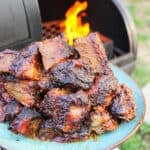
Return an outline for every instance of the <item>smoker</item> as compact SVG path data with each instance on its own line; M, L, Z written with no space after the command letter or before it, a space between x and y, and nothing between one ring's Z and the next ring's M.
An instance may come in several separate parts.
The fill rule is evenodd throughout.
M3 50L7 48L19 49L32 42L47 38L50 38L53 34L58 34L60 30L58 26L60 20L64 19L65 13L68 9L76 0L57 0L53 1L47 0L15 0L15 2L11 0L0 1L0 46L0 50ZM107 55L110 61L114 64L120 67L128 73L131 73L135 65L136 58L137 54L137 42L134 25L126 9L120 0L87 0L88 2L87 15L86 20L90 23L91 27L91 31L96 31L101 33L104 45L106 49Z

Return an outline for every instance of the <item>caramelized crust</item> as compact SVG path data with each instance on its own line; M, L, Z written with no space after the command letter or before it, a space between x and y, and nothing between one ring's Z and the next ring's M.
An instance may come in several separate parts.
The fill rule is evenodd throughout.
M39 50L42 56L42 59L45 70L47 70L51 68L57 64L67 59L68 58L77 58L78 56L78 55L77 51L68 45L64 40L59 37L57 37L53 39L46 40L40 43L40 48Z
M50 91L49 91L42 102L40 106L40 109L44 115L45 114L48 117L52 117L54 124L56 129L65 132L74 132L80 129L81 123L82 121L88 113L90 106L86 93L82 91L78 91L77 93L69 93L69 91L62 90L58 89L54 89Z
M114 97L113 102L111 106L111 113L117 118L127 121L134 119L136 115L136 105L132 91L124 84L122 85L121 85L119 90L116 96Z
M109 106L111 103L112 99L115 94L115 92L118 86L118 82L116 78L114 76L112 72L111 74L107 75L103 75L97 78L96 78L94 86L88 91L88 96L90 100L94 107L95 106L100 105L104 107L104 108Z
M75 90L81 88L86 90L90 88L93 84L93 82L95 77L94 70L87 64L89 63L87 59L81 59L77 60L69 60L65 62L63 62L59 64L53 68L51 69L51 73L52 79L54 82L56 86L63 87L68 87Z
M35 80L39 79L40 73L40 67L39 62L40 64L39 57L39 53L38 51L39 47L39 43L37 42L35 43L33 43L27 47L26 47L22 50L21 50L15 59L12 64L11 69L12 74L16 76L17 78L24 79Z
M41 120L42 122L40 114L38 113L33 109L28 108L24 107L17 117L11 122L10 127L11 130L17 133L21 133L22 134L33 138L34 137L35 137L40 126Z
M74 43L74 47L76 48L79 53L81 58L88 58L90 61L89 65L93 68L96 73L100 73L102 72L102 68L104 64L104 61L107 61L107 58L101 41L98 34L96 33L91 33L93 34L89 34L88 36L76 39Z
M5 84L5 87L8 93L20 103L25 106L30 107L36 104L36 103L38 99L38 95L37 95L38 93L36 87L36 85L34 85L34 82L26 81L21 81L19 82L9 82Z

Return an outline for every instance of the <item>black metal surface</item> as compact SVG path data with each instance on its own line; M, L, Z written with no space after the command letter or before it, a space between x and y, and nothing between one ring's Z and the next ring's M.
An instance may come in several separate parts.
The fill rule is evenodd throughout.
M34 41L39 40L41 37L41 22L39 9L38 5L37 0L16 0L14 1L10 0L6 0L4 1L0 1L0 46L0 50L7 48L18 48L22 47L28 43Z

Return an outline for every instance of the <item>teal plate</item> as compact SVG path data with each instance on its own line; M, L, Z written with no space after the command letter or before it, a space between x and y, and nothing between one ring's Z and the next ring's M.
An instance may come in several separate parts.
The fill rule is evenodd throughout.
M98 137L96 141L92 139L82 142L68 143L65 144L53 142L48 142L36 140L33 140L20 135L13 134L12 132L7 129L9 127L5 124L0 122L0 145L8 149L9 150L104 150L111 149L117 146L129 138L140 126L143 121L144 116L145 112L145 106L144 99L139 89L131 78L125 73L118 68L112 65L111 66L112 70L113 70L115 75L118 79L120 83L125 83L133 90L137 105L137 115L135 119L127 123L122 123L118 128L118 129L112 132L106 133L99 136Z

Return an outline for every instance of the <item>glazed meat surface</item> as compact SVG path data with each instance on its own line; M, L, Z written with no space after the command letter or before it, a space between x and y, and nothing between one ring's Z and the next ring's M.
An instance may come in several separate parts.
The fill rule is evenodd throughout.
M48 117L52 117L56 129L60 130L64 132L74 132L80 129L81 123L84 119L86 115L87 115L90 108L90 104L88 100L88 98L85 92L81 91L77 91L79 92L73 94L72 92L70 95L69 91L58 89L54 89L50 91L49 91L42 102L40 106L40 110Z
M12 64L12 63L16 57L16 56L18 52L16 51L11 50L7 49L8 50L5 50L1 52L0 53L0 73L10 73L10 68Z
M117 90L118 82L116 78L115 78L112 72L108 75L103 75L97 78L96 77L95 83L92 88L88 91L88 95L91 102L93 106L101 105L101 106L105 107L109 106L111 102L113 97L115 94L116 88Z
M38 93L37 92L36 85L34 85L34 82L26 81L22 81L18 82L9 82L5 84L5 87L8 93L20 103L25 106L29 107L35 105L38 99L38 95L37 95Z
M93 83L95 76L94 71L88 64L88 59L80 59L76 60L69 60L61 63L57 65L53 68L51 69L51 73L52 79L57 86L64 87L69 87L73 89L77 89L81 88L86 90L90 88L93 84Z
M67 59L68 58L77 58L78 56L78 52L73 48L68 45L64 40L59 37L57 37L53 39L46 40L40 43L40 49L39 49L42 56L42 59L45 70L47 70L51 68L57 64Z
M81 58L88 58L90 61L89 65L92 66L92 67L96 73L100 73L102 69L103 62L101 61L106 61L107 59L104 49L101 42L99 38L99 35L95 33L91 33L93 34L90 34L86 37L79 38L75 40L74 45L75 49L76 48L79 53Z
M120 85L110 67L101 41L98 33L92 33L87 36L79 38L74 40L74 44L72 46L68 45L67 41L60 36L52 39L32 43L28 46L19 51L6 50L0 53L0 122L4 122L9 124L9 129L15 133L30 137L31 138L38 138L42 140L46 140L65 143L70 142L82 141L106 132L110 132L116 129L122 121L129 121L135 118L136 114L136 105L132 91L125 85Z
M114 97L111 107L111 113L117 118L128 121L133 119L134 117L135 119L136 113L136 106L133 95L132 91L124 84L122 85L121 85L119 90L115 97Z
M32 43L32 44L26 47L22 50L19 53L13 62L11 66L11 70L12 74L16 76L18 78L22 79L26 79L37 80L39 78L40 74L39 70L40 68L39 62L40 64L39 57L39 53L38 48L39 50L39 45L37 41L36 43Z
M41 117L40 114L33 109L27 108L24 107L17 117L11 122L10 127L11 130L17 133L20 133L27 136L32 137L32 138L36 136L37 132L37 130L38 130L42 120L41 121Z

